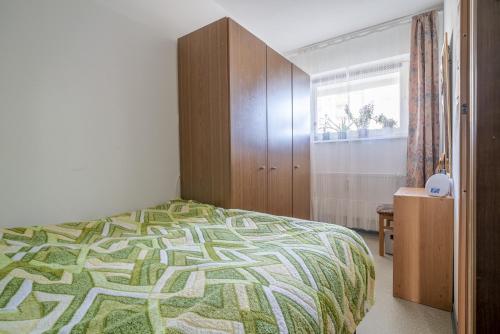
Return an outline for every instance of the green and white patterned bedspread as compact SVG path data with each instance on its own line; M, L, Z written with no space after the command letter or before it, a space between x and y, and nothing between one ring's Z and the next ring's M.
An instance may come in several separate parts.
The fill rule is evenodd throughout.
M94 221L0 230L0 333L306 333L352 333L374 301L374 267L370 252L360 236L349 229L330 224L299 220L239 210L226 210L194 202L177 200L157 207Z

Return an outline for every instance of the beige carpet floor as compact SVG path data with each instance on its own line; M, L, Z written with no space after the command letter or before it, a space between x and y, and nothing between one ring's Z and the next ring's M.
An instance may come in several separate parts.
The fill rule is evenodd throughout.
M357 329L357 334L428 334L452 334L452 326L451 313L392 297L392 279L393 269L391 256L380 257L378 254L378 237L376 234L360 233L367 243L375 259L376 275L375 305L370 310Z

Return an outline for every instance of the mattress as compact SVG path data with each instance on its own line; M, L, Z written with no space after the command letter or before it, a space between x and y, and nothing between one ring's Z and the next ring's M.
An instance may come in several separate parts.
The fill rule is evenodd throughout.
M306 333L352 333L374 301L375 269L370 251L360 236L353 231L340 226L240 210L228 210L190 201L175 200L163 205L93 221L23 228L9 228L0 230L0 333Z

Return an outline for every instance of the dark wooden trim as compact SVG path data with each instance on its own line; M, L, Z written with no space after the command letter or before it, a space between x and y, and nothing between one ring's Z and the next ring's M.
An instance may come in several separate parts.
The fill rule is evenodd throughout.
M469 291L469 285L468 272L470 268L468 254L468 243L470 236L468 232L470 227L469 210L469 195L470 191L469 168L469 150L470 134L469 130L470 122L470 101L469 97L470 85L470 12L469 10L470 4L469 0L461 0L460 5L460 53L459 64L460 74L459 78L460 114L460 129L458 133L460 144L460 191L458 201L459 208L458 227L459 231L458 250L458 300L455 301L456 314L454 314L453 323L457 328L458 334L466 334L469 321L467 316L470 301L468 297Z
M475 71L475 98L476 104L475 117L475 162L477 167L475 171L475 246L475 263L476 283L475 298L476 302L475 323L475 332L481 334L500 333L500 159L500 9L500 0L476 0L475 35L476 48Z

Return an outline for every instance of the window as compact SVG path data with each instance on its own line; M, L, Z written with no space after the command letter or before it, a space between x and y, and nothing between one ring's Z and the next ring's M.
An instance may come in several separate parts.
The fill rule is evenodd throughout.
M407 113L408 68L406 59L399 59L396 61L375 63L337 71L321 75L313 78L313 108L315 112L315 141L323 141L348 140L370 138L382 138L406 136L407 128Z

